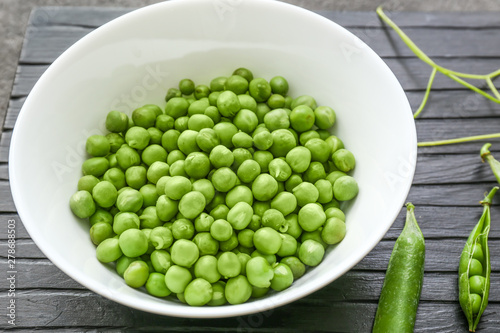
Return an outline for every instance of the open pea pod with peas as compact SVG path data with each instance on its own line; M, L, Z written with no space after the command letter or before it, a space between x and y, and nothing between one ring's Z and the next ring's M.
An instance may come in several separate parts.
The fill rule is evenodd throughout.
M482 314L487 306L490 286L490 275L491 271L489 250L488 245L488 237L490 229L490 207L493 198L499 187L494 187L480 204L484 207L482 216L470 234L460 258L459 271L459 298L460 304L467 318L469 325L469 330L474 333Z

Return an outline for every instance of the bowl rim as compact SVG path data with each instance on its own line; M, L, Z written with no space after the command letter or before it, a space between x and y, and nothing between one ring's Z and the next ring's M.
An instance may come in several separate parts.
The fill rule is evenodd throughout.
M75 273L69 268L61 265L59 260L52 260L59 256L51 252L39 235L30 231L30 224L24 224L28 233L42 252L53 264L70 277L90 290L117 303L139 310L161 315L190 318L217 318L232 317L256 313L279 307L293 302L323 288L350 270L364 258L382 239L394 222L399 213L397 210L392 217L392 223L379 233L382 235L363 251L359 252L356 260L343 267L347 268L340 273L322 279L320 283L313 286L306 286L284 298L274 294L271 298L257 300L238 305L228 305L220 307L205 307L193 308L181 303L169 304L159 309L149 302L138 302L133 296L120 294L106 295L86 277ZM94 37L127 22L132 17L145 15L149 12L161 9L168 10L176 6L190 6L197 3L205 2L208 0L170 0L134 9L104 24L90 32L72 45L52 62L33 87L20 111L16 124L24 119L24 109L30 105L33 94L59 66L64 59L72 57L85 47ZM292 11L310 19L319 20L338 32L350 36L356 36L346 29L333 21L307 9L283 2L270 0L251 0L252 6L274 6L282 10ZM15 182L17 178L17 169L14 145L19 140L15 125L14 127L9 152L9 176L11 187L11 191L16 207L19 205L21 209L16 209L22 222L25 215L23 206L21 196ZM408 100L397 78L384 61L367 45L363 42L359 41L375 61L397 81L408 105L409 115L412 115ZM416 159L411 161L411 169L403 191L406 195L400 198L399 206L402 207L411 188L416 167ZM413 121L411 128L412 153L416 156L417 148L417 141L416 128ZM152 305L143 307L149 303ZM235 0L239 2L246 0Z

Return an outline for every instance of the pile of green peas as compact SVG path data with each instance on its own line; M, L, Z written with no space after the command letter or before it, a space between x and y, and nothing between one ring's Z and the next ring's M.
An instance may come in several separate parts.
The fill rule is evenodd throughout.
M238 304L266 295L269 290L282 291L306 273L306 267L320 264L328 246L339 243L346 234L345 214L340 208L340 203L354 198L358 192L357 182L349 173L355 166L355 158L339 138L330 132L337 118L333 108L318 105L312 96L304 95L294 98L287 95L289 87L287 80L279 75L271 79L255 78L250 70L238 67L231 76L214 78L209 85L197 85L190 79L180 80L178 88L168 89L164 110L156 105L145 105L133 111L131 117L120 111L110 111L106 118L107 135L94 135L87 138L86 149L90 157L82 165L83 176L78 180L78 191L70 198L70 208L76 216L90 221L90 237L96 248L97 259L103 263L116 263L116 271L130 287L139 288L144 286L149 294L162 298L175 294L179 300L192 306Z

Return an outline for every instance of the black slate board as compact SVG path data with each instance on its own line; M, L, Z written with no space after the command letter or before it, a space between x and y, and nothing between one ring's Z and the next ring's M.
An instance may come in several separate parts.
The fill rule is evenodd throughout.
M403 228L405 212L403 207L392 228L372 252L349 272L322 290L291 304L268 312L242 317L212 320L197 320L158 316L124 307L89 291L65 275L40 252L20 223L17 229L18 262L17 327L8 327L22 331L61 332L140 330L200 331L221 332L231 331L246 332L308 332L312 330L323 332L370 332L385 271L394 242ZM480 216L482 209L477 202L496 182L487 165L481 163L478 153L481 142L460 145L425 148L419 148L416 175L408 199L417 206L416 214L427 242L427 250L424 285L414 332L466 332L466 322L457 300L456 274L458 258L468 234ZM6 231L8 220L20 221L11 198L7 169L8 151L12 129L23 102L36 81L54 59L74 42L95 28L131 10L122 8L40 7L32 12L6 117L0 138L0 227ZM500 15L493 13L396 13L388 13L412 38L441 65L469 72L486 73L500 68ZM495 132L500 128L500 107L440 75L436 80L427 108L416 122L419 141L424 141ZM413 55L392 31L384 26L373 12L338 12L322 11L321 15L333 20L358 36L379 53L402 83L413 109L418 108L431 70ZM496 199L492 208L493 223L490 236L492 271L490 302L477 332L500 332L500 207ZM7 236L0 232L0 261L6 262ZM0 280L0 297L3 305L7 300L8 281ZM500 152L500 139L493 140L492 152ZM2 317L0 327L7 327ZM500 88L500 79L495 84Z

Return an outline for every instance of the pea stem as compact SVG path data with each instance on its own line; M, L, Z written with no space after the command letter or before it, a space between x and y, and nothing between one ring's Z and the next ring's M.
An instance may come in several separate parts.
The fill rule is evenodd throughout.
M416 146L422 147L443 145L461 143L471 141L481 140L495 138L500 138L500 133L492 133L494 134L489 134L474 136L465 137L446 140L431 141L425 142L419 142Z
M436 72L440 72L444 75L449 77L459 83L496 103L500 103L500 94L494 85L492 79L500 74L500 69L497 70L488 74L473 74L460 72L451 70L442 66L438 65L428 56L400 29L398 25L391 20L383 11L382 6L379 6L376 10L376 12L382 20L386 23L399 35L402 40L415 55L424 62L433 68L422 103L414 115L415 119L425 107ZM460 78L480 80L485 80L494 96L491 95Z
M499 188L500 187L493 187L492 189L486 197L481 201L480 200L480 204L484 206L486 205L490 206L492 202L494 196Z

